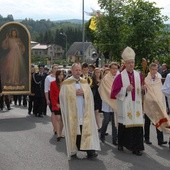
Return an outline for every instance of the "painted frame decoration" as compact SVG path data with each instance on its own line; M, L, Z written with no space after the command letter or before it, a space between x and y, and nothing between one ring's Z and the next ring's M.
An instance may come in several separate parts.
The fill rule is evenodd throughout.
M28 30L23 24L16 22L8 22L0 27L0 76L2 87L2 93L5 94L29 94L31 91L31 79L30 81L31 76L30 72L31 58L30 35L30 34Z

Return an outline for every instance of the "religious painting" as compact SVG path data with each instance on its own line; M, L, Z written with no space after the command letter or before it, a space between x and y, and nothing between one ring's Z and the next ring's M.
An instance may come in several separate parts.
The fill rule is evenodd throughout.
M30 69L31 59L30 38L30 34L26 27L22 24L17 22L8 22L0 27L0 78L2 86L2 93L5 94L29 94L30 92Z

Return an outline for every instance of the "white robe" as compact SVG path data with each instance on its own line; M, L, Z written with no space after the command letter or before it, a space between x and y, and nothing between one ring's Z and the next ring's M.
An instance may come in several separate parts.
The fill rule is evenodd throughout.
M126 69L125 69L121 72L122 82L123 86L120 91L117 95L116 97L117 99L118 113L118 122L121 123L127 127L143 127L143 119L142 108L141 87L141 83L140 76L138 72L134 70L135 90L135 101L132 101L132 99L131 92L127 92L128 94L126 97L126 90L130 82Z
M161 131L165 131L169 133L170 133L170 119L168 115L167 114L165 99L165 97L161 90L162 86L162 84L161 80L162 76L158 73L156 75L155 79L153 80L151 75L149 72L147 76L145 79L145 84L147 88L146 93L144 97L144 111L149 118L156 127L157 128Z
M162 91L167 98L168 100L168 106L170 110L170 72L166 77L165 81L162 88Z

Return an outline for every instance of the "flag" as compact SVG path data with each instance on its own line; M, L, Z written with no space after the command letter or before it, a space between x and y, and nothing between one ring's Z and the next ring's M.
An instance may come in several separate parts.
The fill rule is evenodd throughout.
M96 16L94 16L90 19L90 23L89 28L94 31L95 29L96 31Z

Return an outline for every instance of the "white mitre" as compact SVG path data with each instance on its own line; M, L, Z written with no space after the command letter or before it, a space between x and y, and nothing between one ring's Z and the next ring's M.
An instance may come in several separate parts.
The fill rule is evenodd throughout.
M124 61L131 60L133 59L134 61L135 57L135 53L133 49L127 46L124 50L121 56Z

